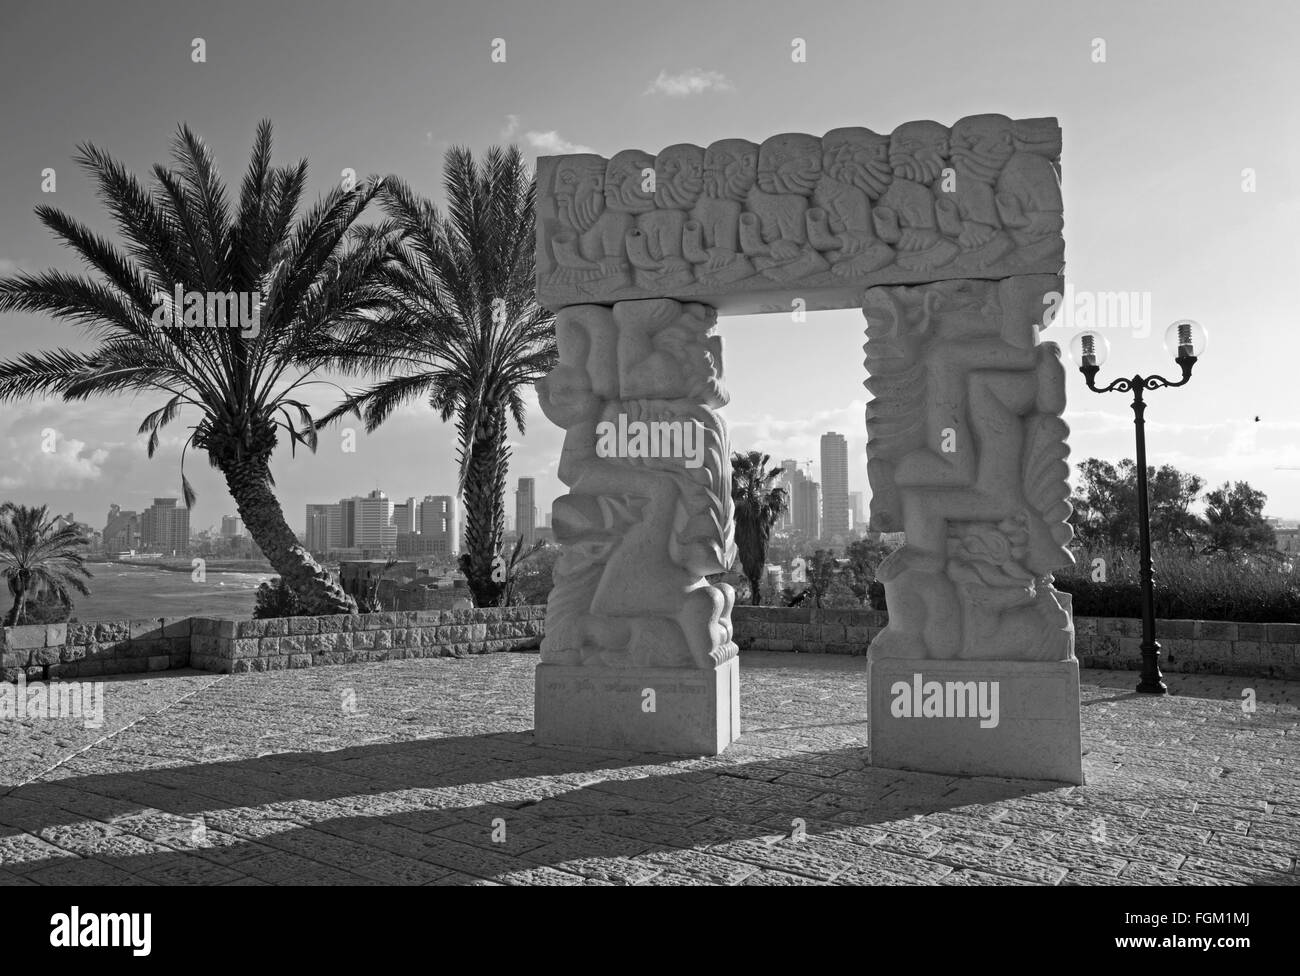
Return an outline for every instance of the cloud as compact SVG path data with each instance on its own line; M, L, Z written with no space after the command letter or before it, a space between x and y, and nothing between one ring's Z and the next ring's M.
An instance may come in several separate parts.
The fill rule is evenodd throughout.
M736 90L734 84L720 72L697 69L688 69L672 76L662 69L657 77L642 94L647 95L660 94L672 97L685 97L702 94L709 91L728 92Z
M0 479L0 489L11 490L20 488L29 489L63 490L79 488L87 483L100 480L104 474L103 467L110 453L105 447L87 451L86 441L62 436L57 429L51 427L31 430L18 436L9 436L5 439L8 462Z
M19 263L15 261L7 259L0 259L0 275L8 275L16 272L19 268Z
M506 124L500 131L499 138L503 139L509 139L514 136L518 130L520 122L520 117L516 114L506 114Z
M571 142L559 135L557 131L553 130L542 132L530 130L524 134L529 145L543 154L559 155L566 154L587 154L596 152L591 147Z

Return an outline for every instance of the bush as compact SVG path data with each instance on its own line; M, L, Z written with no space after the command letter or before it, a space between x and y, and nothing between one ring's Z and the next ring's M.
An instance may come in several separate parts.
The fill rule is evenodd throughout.
M260 619L301 616L305 614L297 596L281 577L276 577L273 581L263 582L256 591L253 618Z
M1268 556L1237 556L1189 554L1183 551L1167 550L1153 555L1155 584L1153 604L1157 619L1201 619L1246 622L1300 622L1300 576L1292 565ZM1076 553L1077 565L1061 572L1056 579L1057 588L1072 595L1075 615L1081 616L1140 618L1142 611L1139 558L1137 552L1120 550ZM1093 580L1094 559L1104 559L1105 580Z

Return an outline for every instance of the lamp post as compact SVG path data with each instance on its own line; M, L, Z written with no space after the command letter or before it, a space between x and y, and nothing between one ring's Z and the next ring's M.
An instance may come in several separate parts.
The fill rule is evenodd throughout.
M1154 577L1151 552L1144 415L1146 407L1143 392L1185 385L1190 379L1193 367L1204 348L1206 337L1204 329L1192 320L1183 320L1172 324L1166 334L1166 343L1182 373L1181 379L1172 381L1157 375L1120 378L1101 388L1095 385L1096 376L1107 355L1108 347L1104 337L1092 332L1085 332L1075 337L1070 349L1090 390L1100 393L1131 393L1136 437L1137 493L1140 543L1140 576L1142 605L1141 678L1136 690L1140 693L1163 695L1168 690L1159 667L1160 645L1155 638Z

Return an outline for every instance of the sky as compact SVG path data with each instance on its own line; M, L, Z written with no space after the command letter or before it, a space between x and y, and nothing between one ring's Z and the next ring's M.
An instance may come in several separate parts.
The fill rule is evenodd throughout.
M0 272L78 266L35 220L33 207L52 204L107 234L113 228L72 159L77 144L92 141L142 176L167 157L176 126L185 121L212 147L228 181L238 187L259 119L273 120L277 163L309 159L313 200L350 167L359 174L396 173L441 204L442 161L448 147L518 143L528 156L696 143L861 125L886 133L904 121L997 112L1014 118L1056 116L1062 125L1067 282L1075 292L1130 292L1149 299L1149 314L1104 325L1112 356L1101 377L1178 371L1162 342L1167 325L1184 317L1204 324L1210 340L1188 387L1149 394L1148 461L1194 471L1212 485L1244 479L1268 494L1267 514L1300 518L1300 411L1296 411L1300 187L1296 49L1300 6L1284 2L934 2L930 3L554 0L535 2L166 2L78 3L8 0L0 50ZM836 430L849 438L850 491L866 491L862 313L846 310L810 314L803 324L782 315L722 317L732 448L815 462L821 433ZM148 461L138 422L162 401L121 397L74 404L47 401L0 405L0 499L45 505L101 527L109 502L140 510L154 497L179 496L180 425ZM302 530L304 506L381 488L393 499L454 492L454 430L416 403L345 453L340 430L325 432L315 456L279 450L272 468L292 527ZM1132 416L1126 396L1093 394L1068 370L1071 460L1133 456ZM530 390L527 433L514 436L510 478L536 476L539 509L565 490L554 475L563 433L540 414ZM76 328L40 316L0 314L0 357L87 342ZM192 454L185 467L199 495L191 520L197 531L235 510L218 472ZM1066 345L1079 330L1082 304L1043 336ZM337 401L337 391L322 385L312 403L322 412ZM206 42L206 62L191 60L195 37ZM55 193L41 192L46 168L56 170ZM40 449L53 428L55 451ZM799 38L807 60L791 58Z

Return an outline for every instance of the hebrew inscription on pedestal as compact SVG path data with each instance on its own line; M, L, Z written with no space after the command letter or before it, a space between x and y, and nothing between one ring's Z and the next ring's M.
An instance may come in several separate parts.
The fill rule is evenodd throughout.
M537 682L537 734L552 741L587 741L596 729L604 742L658 751L717 752L735 738L736 652L730 617L735 593L727 583L710 584L705 577L726 571L734 558L729 448L725 424L717 410L728 401L723 379L721 339L713 333L716 315L709 306L664 300L565 307L556 318L560 364L537 385L543 413L566 431L558 475L571 490L553 506L552 527L564 550L555 567Z
M783 132L759 143L725 138L704 147L678 143L655 154L627 149L607 158L592 154L544 157L538 160L537 274L539 302L555 310L570 304L661 297L706 302L723 313L788 312L797 297L807 310L857 306L866 287L1060 272L1063 260L1062 203L1059 187L1060 128L1054 119L1015 119L987 113L961 119L950 128L934 121L906 122L885 135L863 127L840 127L820 136Z

